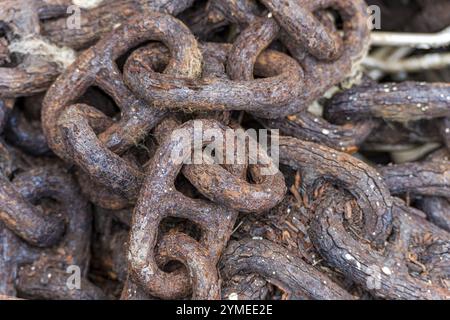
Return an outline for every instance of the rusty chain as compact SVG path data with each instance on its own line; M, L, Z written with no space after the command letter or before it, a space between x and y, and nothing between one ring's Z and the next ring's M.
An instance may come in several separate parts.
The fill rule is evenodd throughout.
M367 299L450 299L450 185L450 72L443 70L373 76L361 63L369 52L370 40L367 6L363 0L125 0L101 1L95 6L78 7L68 0L38 0L29 5L22 0L4 0L0 13L0 241L0 299ZM366 1L381 6L386 17L403 13L401 23L388 22L387 30L436 33L449 24L445 1L417 1L414 7L390 6L383 0ZM243 163L220 163L221 149L237 158L239 138L226 134L254 130L258 134L244 137ZM79 270L76 289L70 286L68 269ZM381 57L400 54L382 47L370 53ZM269 144L264 146L262 129L269 129ZM431 12L439 18L432 22L426 16ZM196 151L202 154L201 163L196 162Z

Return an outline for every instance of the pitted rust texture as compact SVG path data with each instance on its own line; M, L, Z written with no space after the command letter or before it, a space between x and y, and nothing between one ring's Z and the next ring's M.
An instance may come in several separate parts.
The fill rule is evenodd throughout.
M283 29L279 36L281 41L303 68L304 74L304 79L300 97L296 109L290 110L291 113L296 113L306 109L311 103L322 96L331 87L338 84L351 75L354 67L367 53L369 41L369 31L367 21L367 8L365 2L359 1L325 1L311 3L305 5L315 7L319 13L323 12L321 22L328 26L329 30L335 28L333 21L326 17L326 9L330 7L336 10L343 20L343 35L342 40L343 44L342 53L339 58L332 61L322 61L311 55L307 54L304 46L297 46L291 37L302 35L298 32L293 35ZM255 29L252 25L262 14L257 8L252 0L239 0L235 1L213 1L212 7L217 8L230 22L239 24L244 28ZM246 43L242 44L249 47L247 53L241 59L249 56L254 58L260 49L265 44L251 41ZM249 75L248 69L252 70L253 64L241 63L246 71L241 70L236 74ZM289 115L289 112L279 114L278 118ZM276 3L281 6L287 2ZM266 17L271 15L264 12ZM296 13L289 12L288 16ZM230 63L231 68L235 64Z
M193 0L116 0L112 1L103 1L97 7L89 9L80 8L81 26L75 29L70 27L67 22L67 18L62 18L50 20L45 22L42 27L42 33L53 42L76 49L82 49L92 45L100 39L127 21L138 13L143 14L158 12L170 14L175 16L177 15L192 5Z
M420 197L417 201L417 207L421 210L427 215L427 219L433 223L446 231L450 232L450 200L448 200L448 194L444 197L439 197L434 194L428 197ZM425 160L428 162L449 163L449 152L444 148L431 153Z
M286 294L288 299L329 299L348 300L353 299L351 295L337 285L330 279L300 259L297 255L274 243L266 240L259 240L245 239L238 242L234 242L230 243L221 260L221 272L225 280L240 272L261 274L267 281L272 283L277 286Z
M337 126L326 122L325 120L314 117L307 112L303 112L298 114L289 116L284 119L273 119L268 120L260 119L260 121L268 127L281 129L282 133L315 142L321 142L331 147L338 148L344 151L353 152L357 149L358 145L362 143L377 125L377 122L370 120L346 126ZM255 72L261 74L272 74L273 62L268 61L255 65L257 58L260 57L261 53L274 39L278 33L279 29L273 19L265 19L261 18L256 20L239 35L232 47L228 61L227 70L231 79L238 80L252 80ZM295 113L300 111L305 107L299 98L297 101L298 106L290 110L290 113ZM308 81L307 77L304 83L297 85L304 86Z
M185 165L182 171L185 176L189 178L194 185L197 184L204 179L203 172L211 168L210 177L212 180L229 182L230 179L223 179L222 177L230 174L221 167L217 165L212 166L208 165ZM263 210L269 206L273 206L272 201L279 201L279 196L276 195L277 189L272 187L272 198L275 199L268 202L264 201L243 198L248 201L242 209L249 212ZM166 119L158 126L155 132L157 139L161 143L170 137L170 133L177 127L179 121ZM130 279L126 281L127 285L122 294L122 298L127 299L133 299L142 295L140 286L138 286ZM219 197L219 199L223 192L225 195L224 204L230 206L231 201L231 207L236 206L236 201L228 197L224 189L218 188L214 189L214 183L212 183L213 187L208 192ZM224 222L218 221L217 225L222 224L221 230L226 227L228 230L225 234L223 240L218 243L225 243L232 226L233 226L236 219L236 213L234 213L231 220ZM157 264L161 266L169 261L170 256L167 252L161 251L161 246L159 243L155 261L161 261ZM238 166L226 166L228 170L241 179L245 172L246 166L236 165ZM189 288L189 283L185 281L188 279L187 275L181 274L176 274L185 278L178 277L179 279L174 278L172 282L177 284L178 287L182 287ZM219 254L213 254L217 250L209 243L209 252L216 264ZM164 295L171 295L176 294L181 296L187 294L187 292L183 292L175 293L165 292ZM237 187L246 185L245 181L239 182L235 181ZM283 186L279 188L283 194L285 189ZM204 194L204 192L200 187L199 191ZM174 201L176 202L180 202L177 197ZM237 199L239 200L238 205L244 201ZM224 128L213 124L217 128ZM209 228L213 230L218 228L216 227ZM212 123L205 120L208 125ZM275 180L280 178L280 173ZM182 255L177 259L182 259ZM199 285L194 284L194 288ZM284 184L283 180L280 181ZM257 206L253 205L254 202ZM253 193L258 194L258 192Z
M128 199L134 200L138 192L142 179L142 175L139 169L135 167L118 155L106 148L98 138L90 124L98 126L101 122L105 122L109 120L102 113L87 105L73 105L62 114L59 123L64 136L64 140L69 149L69 153L72 157L72 162L77 164L88 174L90 178ZM102 121L102 116L106 121Z
M191 110L246 110L267 118L278 118L286 115L304 110L308 104L319 97L332 85L340 82L349 74L352 64L362 56L367 44L367 24L364 18L365 14L362 5L357 4L343 10L353 18L344 31L348 32L345 38L347 46L347 52L333 65L307 58L300 58L299 63L311 74L301 83L306 83L306 91L304 86L298 96L295 94L298 90L299 79L293 79L293 75L301 71L295 71L298 67L284 69L292 74L284 84L280 82L284 73L279 74L281 70L265 79L243 82L235 81L225 84L230 88L224 91L219 88L226 85L215 79L202 79L197 82L193 82L180 78L173 79L156 74L149 68L147 68L137 61L128 61L126 68L126 82L141 97L148 101L160 100L157 106L163 109L167 108ZM296 83L293 87L289 86L289 91L285 91L288 83ZM325 79L332 83L321 84ZM295 96L297 101L292 101Z
M28 245L21 239L0 220L0 238L2 241L2 245L0 248L0 271L0 294L16 297L17 293L15 283L19 267L24 263L30 263L38 257L38 248L33 248ZM7 181L7 186L12 187L8 179L16 172L27 168L26 164L24 164L21 158L22 154L4 143L0 139L0 170L3 181ZM37 220L43 217L39 216Z
M330 60L334 60L342 54L343 45L343 41L335 30L330 30L327 25L322 23L313 13L330 7L332 7L347 13L352 8L351 1L338 1L334 0L328 1L304 1L282 0L262 0L261 2L266 6L280 25L290 36L297 46L306 48L308 52L318 59ZM343 17L344 19L349 17Z
M105 148L97 138L94 131L90 127L89 122L101 124L102 122L107 123L107 119L102 120L103 116L97 111L86 105L74 105L64 112L60 119L60 123L65 135L66 144L72 149L73 159L84 171L88 172L90 177L95 177L96 181L120 195L132 201L136 198L142 179L142 174L140 170ZM203 176L208 179L194 179L193 184L206 195L222 203L226 203L233 208L245 211L259 211L267 209L273 206L280 200L285 190L283 179L280 173L272 176L268 176L264 179L256 178L263 182L253 185L240 182L222 169L220 177L213 167L203 166L196 168L197 176ZM204 74L220 74L220 69L212 68L204 70ZM257 155L270 165L271 161L260 149ZM138 50L130 58L140 59L141 54ZM236 190L231 190L227 193L220 191L232 187ZM258 201L254 201L254 193L261 196ZM210 49L206 46L204 52L209 53ZM114 203L122 203L119 198ZM110 168L118 168L111 172ZM90 121L89 118L96 119Z
M333 149L316 144L289 137L280 137L280 162L301 171L304 177L306 185L312 185L317 181L324 180L338 185L344 188L354 196L363 213L362 230L362 236L367 239L372 240L377 244L383 244L390 232L392 224L392 213L393 203L389 191L383 182L381 175L373 168L361 161L345 153L340 152Z
M225 67L227 57L227 53L226 49L229 45L218 43L198 43L202 56L202 67L201 76L205 78L227 78ZM170 60L170 52L163 44L157 43L152 43L134 51L128 58L129 61L138 61L150 69L158 71L164 70ZM201 111L189 113L193 116L190 118L215 119L220 121L226 125L230 122L231 115L229 111Z
M254 180L259 182L254 184L245 181L244 177L236 176L219 166L197 165L193 165L184 167L182 172L191 183L207 198L216 203L221 204L235 210L249 213L254 212L256 213L268 210L281 201L285 194L286 188L282 174L278 171L276 174L265 176L260 174L260 165L251 165L249 169ZM264 157L268 157L265 153L259 153Z
M228 239L238 213L204 200L190 199L175 189L174 182L176 177L181 170L182 164L175 163L172 154L172 150L180 150L184 141L176 140L169 136L164 141L156 152L154 157L146 169L147 174L133 215L133 220L131 228L129 254L128 259L132 278L143 287L145 291L154 296L172 298L177 297L181 294L185 295L186 286L183 274L169 274L161 270L156 263L155 254L155 247L157 243L157 231L160 223L166 216L177 217L188 219L199 225L203 231L200 242L181 234L171 234L164 236L158 251L167 255L167 257L184 263L194 277L192 285L193 298L203 298L218 299L221 295L215 266ZM219 124L210 120L203 120L203 127L221 129ZM193 136L193 124L189 122L180 127L189 131L189 137ZM183 243L192 248L188 253ZM174 240L185 238L179 242Z
M202 235L201 242L206 249L213 266L217 263L220 253L228 239L237 216L237 212L202 200L193 200L176 191L172 183L181 168L181 164L172 163L171 150L179 147L180 141L174 140L169 134L177 122L165 122L158 128L159 139L164 141L147 168L146 180L135 210L130 245L131 273L139 283L144 284L144 288L153 296L172 297L187 293L176 287L182 285L186 286L185 281L176 280L174 275L170 276L161 272L155 264L154 250L156 238L155 230L165 216L172 216L186 218L202 226ZM200 185L199 191L204 194L215 199L219 199L218 203L234 208L238 206L242 210L247 212L260 211L271 207L277 203L285 192L284 181L279 172L274 179L265 180L260 188L267 189L268 185L263 184L269 181L272 189L267 191L268 201L256 198L252 199L244 197L245 202L225 190L236 187L251 196L255 197L262 192L250 191L259 189L258 185L253 186L244 181L234 180L234 176L241 178L246 166L238 166L230 173L218 165L186 165L182 171L191 181L195 185ZM193 289L194 298L208 293L202 290L210 287L216 299L219 293L215 291L218 284L201 282L201 279L197 279ZM202 120L203 129L217 129L224 132L224 127L212 120ZM209 189L204 190L208 185L203 182L206 176L220 184L228 185L226 188L214 187L214 182ZM208 264L204 262L194 267L200 270L195 272L214 273ZM193 133L193 122L188 122L177 129L188 129L190 137ZM160 246L158 252L160 256L164 254L170 257L169 251L162 251ZM140 252L147 260L136 259L136 252ZM150 244L142 248L142 238L147 230L145 243ZM284 185L274 188L273 182L279 181ZM178 260L188 263L181 252ZM162 164L167 160L174 168ZM149 213L146 208L159 208ZM148 214L155 217L149 221ZM202 175L210 169L210 174ZM152 279L151 273L158 275ZM261 196L266 197L263 191ZM162 170L163 174L157 173ZM196 211L196 215L191 214Z
M128 61L126 68L126 81L138 95L150 102L158 98L160 108L177 108L208 110L224 110L229 109L246 110L258 113L265 117L274 118L303 110L307 104L320 96L309 97L304 101L301 93L301 100L295 93L299 91L298 80L292 78L297 73L290 68L274 67L270 70L279 70L267 78L246 82L232 82L227 84L230 89L224 92L220 91L223 82L215 79L205 79L194 82L182 78L172 79L155 73L149 68L136 61ZM274 81L285 74L278 75L280 69L290 73L287 83L279 82L282 78ZM297 83L288 92L286 88L288 83ZM272 97L267 95L267 89L269 93L278 92L279 96ZM292 65L287 57L284 62L279 62L283 64ZM321 79L330 79L329 75L320 76ZM335 70L341 72L344 68L340 66ZM250 89L245 95L244 88ZM268 86L258 86L264 83ZM323 69L319 68L314 74ZM315 83L316 78L310 81ZM209 94L211 90L215 95ZM274 108L279 110L268 110ZM298 68L294 65L294 70ZM332 85L327 85L327 89ZM330 68L322 68L328 70Z
M307 190L302 182L301 175L297 171L292 185L290 189L291 193L285 197L281 203L266 213L259 215L248 215L240 219L239 225L232 237L238 239L249 237L255 240L265 239L283 247L303 260L303 262L313 267L319 272L329 277L335 283L355 297L357 299L363 299L367 294L361 287L348 280L337 270L332 269L316 250L312 244L308 234L309 225L311 216L310 203L307 198ZM267 284L264 287L269 291L267 299L283 299L287 298L287 293L277 294L278 290L274 289L273 285ZM224 283L224 288L232 287L234 282L232 279ZM254 281L258 284L261 277L254 274L253 277L259 277ZM284 170L285 174L289 172Z
M379 123L373 120L363 121L341 125L337 125L330 123L321 117L316 116L308 112L304 112L282 119L258 119L267 128L278 128L283 135L290 136L300 139L317 143L348 153L353 153L357 151L362 143L366 141L374 130L379 127Z
M221 78L226 79L227 77L225 70L227 55L226 49L228 46L227 44L213 43L199 43L199 48L202 55L202 67L201 76L207 78ZM138 61L147 68L158 71L164 70L170 60L170 52L163 44L157 43L152 43L133 51L126 61ZM229 124L231 116L229 111L217 112L200 111L190 113L191 117L189 118L215 119L220 121L225 124Z
M362 119L372 116L386 120L403 122L424 119L431 119L443 117L448 117L450 113L450 85L446 83L403 82L399 83L376 84L365 86L354 87L335 96L325 110L328 119Z
M378 168L392 194L401 195L406 195L407 199L413 198L418 201L417 206L427 214L429 220L445 230L449 230L447 217L450 213L448 210L448 200L450 196L450 191L448 187L448 180L450 168L449 156L448 152L444 147L428 155L425 160L421 161L386 166Z
M276 63L279 71L267 78L250 81L232 81L221 78L214 78L188 79L184 77L175 77L156 73L152 69L136 60L128 60L125 66L125 81L136 94L158 109L164 110L169 109L178 109L204 111L243 110L260 113L268 117L277 117L280 112L284 112L293 104L296 96L293 92L298 91L298 82L302 81L302 71L299 65L291 58L285 55L286 59L272 61ZM262 59L268 56L263 55Z
M448 161L450 141L448 73L445 69L383 74L381 70L365 70L362 63L371 43L365 2L361 0L207 0L108 0L80 9L80 28L73 28L77 13L72 0L4 0L0 12L0 243L0 296L36 299L377 299L448 299L450 272ZM439 0L434 5L421 0L398 5L382 0L370 0L369 4L383 5L383 26L392 30L434 32L446 27L446 4ZM262 171L277 164L257 141L257 154L249 152L254 140L246 141L244 163L222 164L219 149L231 141L207 137L206 129L257 130L262 127L281 130L270 132L271 157L279 137L281 165L270 176ZM77 59L69 68L50 52L25 49L36 43L66 47ZM381 47L370 50L370 56L387 62L403 54L416 58L426 51ZM202 151L202 164L189 164L172 157L178 149ZM75 265L81 268L81 290L69 289L67 267ZM203 146L191 143L200 122ZM386 21L391 13L399 21ZM432 11L435 22L424 16ZM439 55L445 51L431 49Z
M212 201L238 211L248 213L258 213L266 211L278 204L283 198L286 192L286 188L284 178L281 172L275 167L272 160L265 151L258 147L257 154L259 164L249 164L248 170L254 183L246 182L247 173L246 166L238 165L227 169L220 166L204 165L188 165L183 167L182 171L184 175L200 193ZM264 168L273 168L276 170L269 175L262 175L261 172Z
M321 97L327 90L343 81L351 75L354 71L355 66L364 58L368 50L370 33L367 24L367 5L362 1L358 0L356 1L345 1L342 6L337 5L337 9L344 21L343 26L343 53L337 60L328 62L319 60L309 55L304 56L303 52L296 52L295 48L288 48L293 56L301 63L305 73L305 85L300 98L305 106L309 106L313 101Z
M377 297L389 299L448 299L448 290L443 283L448 280L449 274L444 266L448 264L449 257L448 253L449 237L448 233L436 227L417 215L412 208L408 207L400 200L396 200L393 207L394 224L393 235L387 242L383 251L377 251L350 234L345 226L346 211L355 213L360 209L354 206L351 201L342 190L329 189L315 201L313 219L311 223L310 236L316 248L327 261L357 283L365 287Z
M223 166L203 164L201 165L191 164L183 166L182 173L202 195L214 202L235 210L248 213L254 212L259 213L270 209L279 203L283 198L286 192L286 188L284 178L278 168L274 168L274 164L272 160L262 148L258 147L257 154L258 164L248 164L248 163L249 159L245 159L247 164L227 164ZM166 118L157 129L160 136L158 140L168 137L171 132L176 128L178 121ZM262 175L260 170L264 168L272 168L276 169L269 175ZM255 183L250 183L246 181L247 175L247 167L250 174ZM229 143L225 134L223 146Z
M62 299L99 298L103 297L102 292L83 277L82 281L85 286L80 290L70 290L67 286L67 276L66 267L72 265L80 266L86 276L88 259L90 235L90 215L87 203L80 195L77 186L69 175L63 172L59 167L53 165L44 167L35 167L16 174L13 181L9 183L20 198L19 206L29 206L41 199L42 204L31 212L34 216L20 216L20 220L26 220L19 225L20 229L9 228L10 222L1 225L2 238L4 242L2 258L0 264L5 268L1 278L1 292L32 298L51 299ZM39 221L40 216L58 223L50 227ZM13 199L8 202L2 201L0 205L1 210L9 210L5 205L14 203ZM18 207L15 211L23 214L29 212ZM34 239L42 233L41 239ZM31 223L29 230L24 229ZM45 199L51 199L57 202L49 201ZM19 236L24 238L27 242L23 241Z
M3 173L0 177L0 220L11 230L32 245L43 247L47 247L55 244L60 238L64 231L63 219L54 212L48 215L37 207L32 204L41 198L52 196L66 205L70 211L71 202L64 190L64 181L55 176L45 172L36 177L32 171L16 176L12 182Z
M42 116L44 131L49 144L53 151L64 159L70 160L66 153L67 149L64 145L62 134L59 130L58 120L63 112L92 85L98 86L111 96L121 109L121 119L116 123L100 134L99 138L107 148L119 153L124 151L139 140L161 119L162 113L150 108L143 102L135 97L123 83L121 74L116 64L115 60L137 45L150 40L163 41L171 50L172 58L165 71L194 77L201 72L201 55L198 49L196 41L186 26L171 16L153 12L145 16L135 17L132 23L117 29L104 38L94 46L84 52L72 66L65 71L48 91L44 101Z
M130 206L130 201L126 198L118 194L114 193L114 191L107 187L91 179L88 174L79 170L76 175L77 175L77 180L79 184L83 194L88 198L90 202L94 203L97 207L113 210L119 210Z
M0 66L0 98L14 98L20 96L25 96L44 91L48 88L60 71L60 67L56 63L50 62L37 55L30 54L22 57L16 65L9 66L10 63ZM40 32L39 9L43 4L35 1L31 2L23 0L6 0L2 2L2 9L0 12L0 22L3 30L6 30L6 38L1 46L5 48L14 41L41 39ZM7 56L1 60L11 62L11 58ZM9 42L8 45L4 42Z
M58 194L63 198L61 208L66 225L63 238L54 246L43 250L33 262L23 266L18 272L17 289L22 295L35 298L48 299L97 299L104 298L104 293L86 279L87 269L89 259L91 224L91 214L86 200L80 195L78 187L72 177L65 174L59 168L58 167L32 169L28 176L20 175L16 178L21 183L23 192L27 198L35 197L35 193L57 198ZM78 266L81 270L82 282L81 290L71 290L67 285L67 273L66 268L72 265ZM46 176L51 182L49 187L45 185Z
M254 76L254 72L255 64L262 51L268 47L277 36L279 33L280 29L278 25L273 19L267 18L259 18L252 23L251 25L241 32L233 44L229 54L229 57L227 63L227 70L228 74L232 80L252 80ZM264 65L273 67L271 62Z
M440 161L427 161L418 163L414 162L387 166L380 168L379 170L383 177L385 182L392 194L402 194L407 193L413 196L433 196L444 197L450 200L450 187L449 183L450 179L450 162L445 160Z

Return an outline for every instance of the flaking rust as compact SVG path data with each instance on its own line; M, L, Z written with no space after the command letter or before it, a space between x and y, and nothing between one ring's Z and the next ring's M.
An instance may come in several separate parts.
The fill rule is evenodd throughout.
M450 74L446 49L434 47L449 23L448 0L393 3L386 0L246 0L127 0L95 1L49 0L3 0L0 9L0 243L0 300L31 299L88 299L156 300L160 299L259 300L449 299L450 269L450 153ZM379 46L372 48L367 4L382 8L382 29L393 33L373 36ZM176 313L209 316L214 309L184 305ZM230 132L249 133L241 150ZM242 162L220 161L220 148L230 155ZM398 38L410 41L410 47L392 48ZM191 161L197 151L202 151L201 163ZM415 32L438 34L416 36ZM181 159L173 156L182 149ZM233 305L224 311L234 313Z

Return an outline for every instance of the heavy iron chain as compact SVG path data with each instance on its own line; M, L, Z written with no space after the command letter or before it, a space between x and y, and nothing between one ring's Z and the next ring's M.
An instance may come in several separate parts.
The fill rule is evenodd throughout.
M0 11L0 235L4 245L0 250L0 296L49 299L99 299L110 297L125 299L203 299L276 297L278 287L284 299L353 299L368 296L387 299L449 299L450 256L449 217L450 87L448 82L423 82L379 83L356 72L370 45L366 6L363 0L234 0L210 0L205 4L187 0L116 0L80 10L80 26L75 30L67 26L67 10L73 2L62 0L41 0L28 7L22 0L6 0ZM256 128L279 129L280 169L265 177L260 169L274 164L268 153L260 147L257 155L265 164L201 164L184 164L173 160L173 150L192 150L196 123L201 123L202 131ZM415 143L437 143L441 148L411 161L385 166L371 161L370 152L380 148L393 152ZM26 54L14 52L17 42L33 39L70 50L78 57L66 68L41 52ZM81 289L72 290L67 286L68 266L78 266L81 271ZM93 278L95 274L120 280L120 285L114 293ZM323 104L323 115L312 114L310 105ZM173 133L183 129L187 140L173 140ZM91 238L101 238L90 254ZM355 82L348 90L346 81Z

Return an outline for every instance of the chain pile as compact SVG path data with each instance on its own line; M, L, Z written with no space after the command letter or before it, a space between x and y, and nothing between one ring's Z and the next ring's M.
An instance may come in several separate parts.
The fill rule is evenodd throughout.
M370 44L367 4L362 0L126 0L100 1L94 6L77 6L78 27L69 23L72 0L0 0L0 243L0 298L39 299L450 299L450 68L412 73L363 69ZM231 129L277 129L281 133L270 138L279 144L279 166L264 148L257 148L258 164L249 155L242 164L190 163L175 161L173 154L183 149L183 161L194 148L198 124L203 138L209 130L224 133ZM400 10L386 1L370 1L382 7L383 15L404 13L401 25L389 25L387 29L414 32L437 32L450 25L448 1L417 1ZM373 49L370 58L401 59L414 52L383 47ZM186 139L173 139L173 133L180 130ZM205 148L213 139L205 139L198 148ZM264 175L262 170L276 167L272 174ZM429 12L437 12L431 22ZM239 150L226 150L236 156Z

